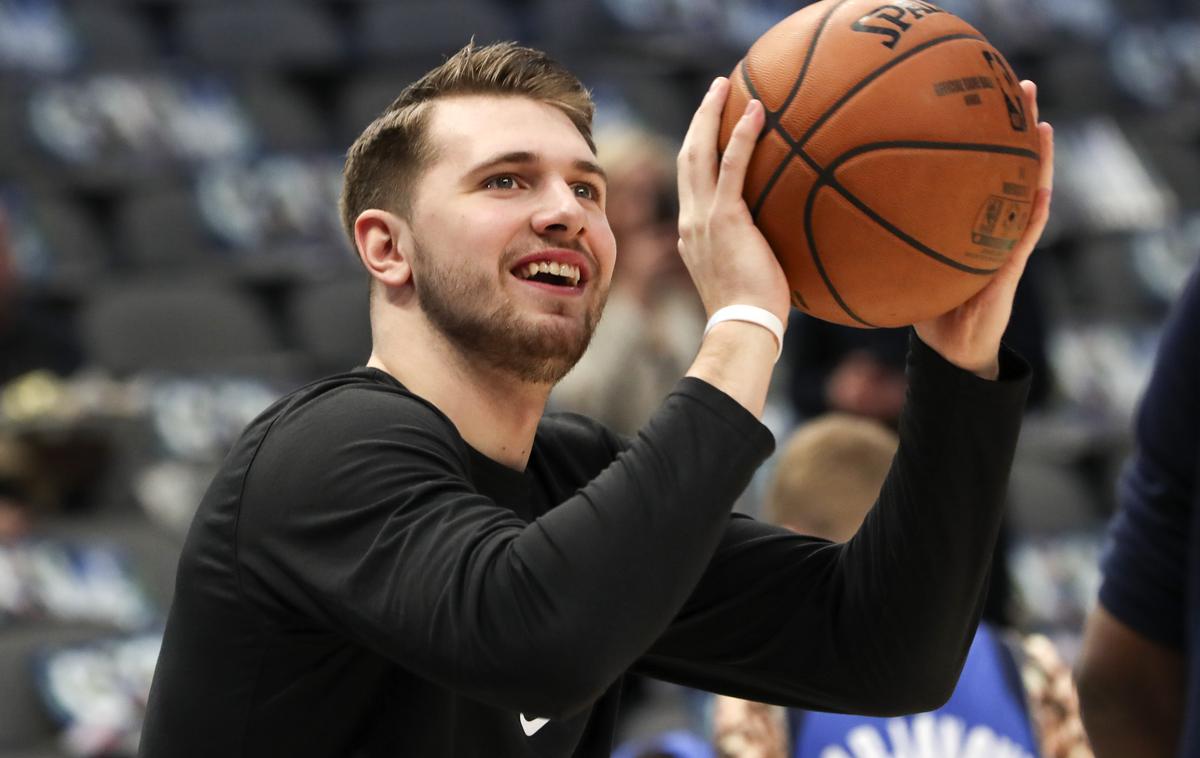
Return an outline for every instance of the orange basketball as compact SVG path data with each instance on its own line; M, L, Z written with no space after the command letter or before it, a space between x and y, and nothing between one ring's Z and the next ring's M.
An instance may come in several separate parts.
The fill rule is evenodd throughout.
M970 24L931 4L912 0L822 0L786 18L759 38L734 70L719 137L722 150L748 99L758 98L766 108L766 123L749 165L743 197L785 270L795 306L821 319L857 327L899 326L942 314L975 295L1006 260L1028 222L1037 187L1039 147L1036 125L1024 105L1018 81L1005 59Z

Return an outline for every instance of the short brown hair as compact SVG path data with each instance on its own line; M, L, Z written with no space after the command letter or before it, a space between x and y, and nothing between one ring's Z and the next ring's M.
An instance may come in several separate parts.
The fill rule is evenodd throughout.
M764 517L771 522L797 529L807 534L836 540L854 533L876 500L898 446L898 438L891 429L876 421L847 414L830 413L807 422L789 439L780 458L764 509Z
M590 93L574 75L541 51L508 42L476 47L473 41L408 87L362 132L349 149L344 166L342 195L339 203L343 224L354 246L354 221L365 209L380 208L407 214L411 209L412 194L409 190L420 173L435 154L427 133L429 104L439 98L461 95L521 95L550 105L567 115L595 153L591 130L594 106Z

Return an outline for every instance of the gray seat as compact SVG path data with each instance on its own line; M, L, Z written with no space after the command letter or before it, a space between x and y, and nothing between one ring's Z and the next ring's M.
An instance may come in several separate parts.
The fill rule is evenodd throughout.
M1063 533L1087 527L1096 527L1100 519L1100 508L1077 471L1062 462L1018 458L1014 463L1008 489L1011 516L1016 531L1023 534Z
M217 251L221 246L205 227L191 189L177 187L158 191L146 191L128 195L118 210L117 219L118 257L140 271L171 270L212 267L221 264Z
M406 65L401 64L369 70L352 78L343 89L339 97L335 115L337 119L335 127L338 144L349 146L373 120L383 112L386 107L398 97L404 88L422 75L428 67L420 64Z
M289 320L298 348L306 354L316 372L322 374L341 372L366 363L371 351L371 338L368 305L368 285L364 274L357 277L312 283L299 288L292 298Z
M333 16L313 4L275 1L242 4L182 5L179 23L179 44L184 55L209 65L230 68L319 68L335 65L341 61L344 51L343 42Z
M235 84L239 103L245 110L267 150L290 152L310 152L329 148L328 128L326 124L309 101L279 77L264 72L261 76L245 76Z
M0 755L56 755L49 746L59 728L44 706L35 684L33 662L40 651L88 642L113 633L111 629L95 625L47 622L15 623L0 631L0 711Z
M153 38L147 25L131 8L121 6L90 4L74 4L69 9L69 23L79 38L82 58L90 66L150 66L157 53Z
M87 281L103 271L111 264L110 253L98 226L77 204L65 197L38 194L30 197L27 206L31 222L45 246L49 268L38 276L44 284L69 291L77 289Z
M84 306L80 324L85 352L92 364L120 375L149 371L171 372L179 371L231 372L282 378L297 370L293 357L284 352L263 309L251 296L215 281L199 282L179 278L170 281L150 280L122 282L103 287Z
M16 622L0 627L0 735L0 754L8 758L49 758L68 755L54 739L58 726L47 711L35 684L33 664L41 652L119 636L124 632L99 624L46 620ZM175 571L181 546L179 539L155 527L139 515L119 518L55 518L38 523L35 535L79 544L98 543L116 546L122 553L158 613L165 614L173 592Z
M453 54L473 37L477 44L516 39L519 31L510 14L506 14L493 3L465 0L419 0L401 3L376 1L362 7L354 32L355 48L372 61L388 61L400 59L418 60L429 65L436 63L437 56Z

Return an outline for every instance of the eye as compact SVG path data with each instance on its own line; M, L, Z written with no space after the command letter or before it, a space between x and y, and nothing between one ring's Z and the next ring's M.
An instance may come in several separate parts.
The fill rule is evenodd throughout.
M486 180L483 186L488 189L497 189L504 190L517 189L519 185L518 179L513 175L499 175Z
M596 185L586 182L579 182L573 185L573 190L576 196L580 198L596 201L600 199L601 193Z

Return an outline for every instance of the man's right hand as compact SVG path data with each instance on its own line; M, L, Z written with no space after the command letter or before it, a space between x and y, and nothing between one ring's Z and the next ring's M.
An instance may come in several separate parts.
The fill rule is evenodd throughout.
M751 100L733 131L723 156L718 157L718 136L721 114L730 90L727 78L716 79L696 112L679 154L680 238L678 247L709 316L723 307L736 304L756 306L770 312L786 325L790 302L786 278L768 243L756 226L742 195L745 174L758 136L765 122L762 104ZM758 324L727 320L716 325L706 337L688 375L701 379L720 389L756 415L761 415L778 347L772 333Z
M786 324L790 306L789 290L783 271L764 237L756 226L742 195L744 182L751 155L764 123L764 112L761 102L751 99L733 131L723 155L718 156L718 136L722 111L728 97L730 82L721 76L713 83L695 114L678 156L680 253L694 281L708 315L727 305L739 304L754 305L768 310Z

